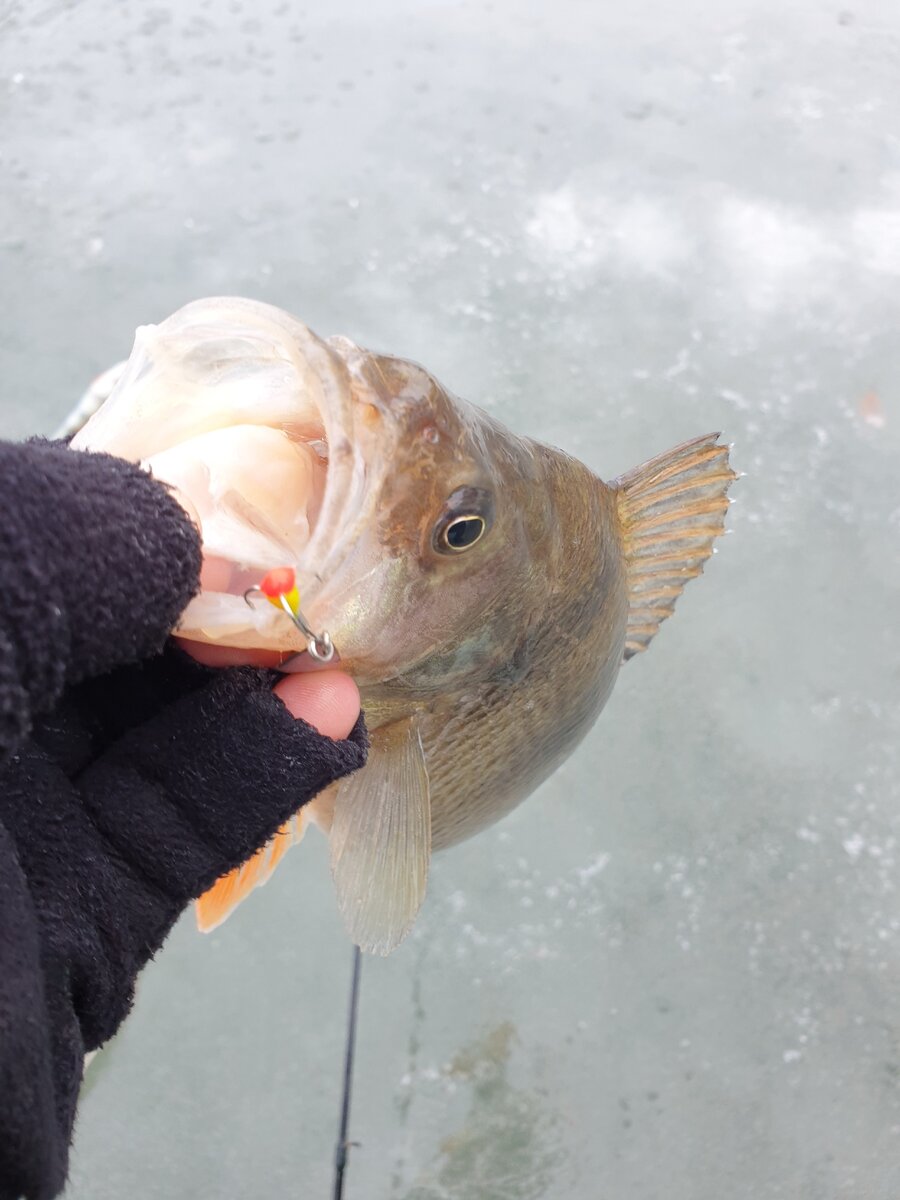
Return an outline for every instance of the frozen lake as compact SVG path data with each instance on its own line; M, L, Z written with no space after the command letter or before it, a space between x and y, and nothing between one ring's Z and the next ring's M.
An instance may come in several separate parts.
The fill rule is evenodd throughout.
M246 0L0 1L0 434L49 433L94 374L128 353L134 329L199 296L234 292L278 303L317 329L421 361L447 385L516 429L575 453L607 479L682 440L718 428L736 448L731 534L646 655L627 665L599 725L565 767L509 819L435 862L429 897L414 934L391 959L365 961L347 1200L896 1200L900 1182L900 10L880 0L699 0L553 4ZM330 1196L351 954L334 905L323 839L311 835L263 890L208 939L186 918L143 979L134 1015L87 1082L66 1200Z

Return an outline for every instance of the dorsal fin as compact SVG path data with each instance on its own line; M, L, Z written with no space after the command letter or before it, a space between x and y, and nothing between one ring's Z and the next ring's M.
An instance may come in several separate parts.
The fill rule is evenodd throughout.
M682 444L646 462L614 481L623 535L629 594L629 608L624 660L646 649L662 621L669 616L687 581L700 574L718 536L723 532L725 514L728 507L727 489L736 476L728 461L729 447L717 444L719 433L712 433Z

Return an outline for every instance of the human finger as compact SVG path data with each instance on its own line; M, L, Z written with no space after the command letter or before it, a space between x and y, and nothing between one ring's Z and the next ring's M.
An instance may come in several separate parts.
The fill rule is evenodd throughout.
M357 686L350 676L338 670L325 670L285 677L274 688L275 695L279 697L294 717L300 718L326 736L338 740L345 739L356 724L360 711L360 698Z

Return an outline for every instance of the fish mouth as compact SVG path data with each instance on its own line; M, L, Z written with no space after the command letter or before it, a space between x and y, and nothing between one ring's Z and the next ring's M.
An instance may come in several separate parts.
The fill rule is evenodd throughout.
M207 442L235 437L259 447L256 467L230 462L218 472L208 461L201 480L204 494L167 464L165 452L144 461L154 473L180 490L200 513L205 555L200 594L188 605L176 633L187 639L240 649L274 651L290 657L282 665L292 671L309 668L308 639L286 614L252 591L272 567L294 567L301 610L305 623L321 638L327 633L336 640L335 662L341 659L340 631L347 628L346 608L353 595L341 583L344 567L375 518L376 499L389 462L390 422L372 421L372 409L360 395L351 364L359 349L344 338L324 340L284 311L251 301L232 301L228 311L256 334L235 367L252 377L255 365L263 375L278 375L278 399L272 411L260 410L261 424L232 426L206 435ZM283 487L266 490L266 473L278 474ZM265 362L257 359L259 338L266 348ZM191 455L190 439L183 447L182 460ZM355 564L348 573L351 578L359 573Z
M399 427L362 378L358 366L366 353L344 338L322 339L290 314L261 302L233 297L218 297L190 303L158 325L138 328L133 351L108 399L73 439L73 448L106 451L139 463L172 489L201 530L204 554L201 589L187 607L175 633L185 639L219 646L294 654L306 650L307 638L285 613L251 592L274 567L295 569L303 618L317 634L331 633L340 655L339 637L352 644L361 582L369 577L373 551L360 549L366 530L376 525L378 496L396 448Z

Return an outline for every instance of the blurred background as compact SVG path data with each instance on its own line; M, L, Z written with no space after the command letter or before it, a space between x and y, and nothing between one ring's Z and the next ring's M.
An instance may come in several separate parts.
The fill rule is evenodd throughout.
M900 632L900 299L900 10L879 0L663 0L441 3L436 0L153 0L0 0L0 435L50 433L95 374L128 354L134 330L205 294L238 293L280 304L317 329L411 358L515 429L570 450L607 478L685 438L721 428L745 477L735 488L730 537L645 656L628 665L598 726L569 762L511 818L435 862L428 902L413 935L391 959L365 961L347 1200L762 1200L775 1197L892 1200L900 1193ZM67 1200L330 1196L351 953L335 910L323 839L310 835L269 884L211 937L200 938L187 917L143 978L134 1015L88 1077Z

